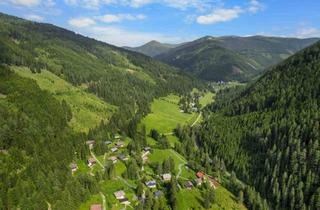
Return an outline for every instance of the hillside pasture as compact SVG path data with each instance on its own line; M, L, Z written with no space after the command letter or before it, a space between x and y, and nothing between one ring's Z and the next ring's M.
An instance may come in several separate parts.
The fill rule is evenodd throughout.
M177 124L185 124L191 122L196 115L196 113L189 114L180 112L180 109L178 104L179 100L179 96L175 95L169 95L169 96L157 99L154 100L151 106L151 113L146 116L141 122L146 126L147 133L149 133L151 129L155 129L162 134L171 133L175 127L176 128Z
M116 107L109 104L99 98L95 95L87 92L83 87L76 87L67 82L54 74L48 71L44 70L40 73L32 73L28 68L16 67L12 67L15 71L15 72L21 76L33 79L37 82L41 89L49 91L56 98L61 101L65 100L70 107L72 111L73 117L70 122L70 126L76 131L83 132L88 132L89 129L97 126L102 120L107 121L115 111Z

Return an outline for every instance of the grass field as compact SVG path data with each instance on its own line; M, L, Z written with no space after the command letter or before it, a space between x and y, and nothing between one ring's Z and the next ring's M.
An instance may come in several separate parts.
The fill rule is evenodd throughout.
M158 149L154 149L150 155L149 156L149 162L151 163L158 162L162 162L170 157L175 161L175 170L177 174L179 165L180 164L185 164L188 162L182 156L175 151L171 149L162 150Z
M63 99L70 105L73 115L70 125L74 130L84 132L88 132L89 129L95 127L103 120L108 120L108 119L116 109L116 107L106 103L93 94L86 92L85 89L79 87L75 87L70 84L52 73L48 71L44 70L39 74L33 74L29 69L25 68L17 67L13 67L16 73L17 73L21 76L29 78L34 79L40 87L40 88L48 91L54 95L58 100L62 101Z
M221 186L215 190L215 199L214 203L211 208L213 210L246 210L246 209L243 205L239 204L234 196L227 190ZM180 210L199 209L203 209L203 201L201 193L199 189L193 188L195 189L190 190L184 189L180 190L178 194L178 208L176 208Z
M180 111L178 103L179 101L179 96L173 95L169 95L169 96L157 99L154 100L151 107L151 113L146 116L142 121L142 123L146 125L147 134L151 129L157 129L160 133L164 133L163 134L172 132L174 128L176 128L177 124L184 124L190 122L197 115L194 113L190 114L182 113Z
M203 107L213 102L214 101L213 97L216 96L211 92L207 92L204 96L200 98L200 101L199 101L202 106Z

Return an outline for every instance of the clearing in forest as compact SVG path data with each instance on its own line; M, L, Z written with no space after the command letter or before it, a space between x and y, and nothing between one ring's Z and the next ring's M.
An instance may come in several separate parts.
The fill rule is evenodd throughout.
M116 109L116 107L107 103L99 98L95 95L88 92L84 88L80 87L76 87L67 82L54 74L46 70L42 70L41 73L32 73L28 68L22 67L12 67L19 76L30 78L35 80L41 89L49 91L55 97L60 101L65 100L70 107L73 115L72 121L71 119L70 123L71 127L76 131L84 132L88 132L89 129L98 126L102 120L106 121L110 118L112 114Z

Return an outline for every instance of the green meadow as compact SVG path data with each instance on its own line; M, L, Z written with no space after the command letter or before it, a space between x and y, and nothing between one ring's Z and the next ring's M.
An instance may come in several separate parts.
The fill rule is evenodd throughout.
M33 74L28 68L16 67L12 67L15 71L17 73L21 76L33 79L37 82L41 89L46 90L53 94L60 101L64 100L68 103L71 108L73 115L70 125L74 130L82 132L88 132L89 129L97 126L103 120L105 121L109 119L114 111L116 110L116 107L106 103L95 95L87 92L85 87L76 87L67 82L54 74L48 71L44 70L40 73Z
M206 92L208 93L204 94L204 96L200 98L200 103L202 106L203 107L213 102L215 100L213 99L214 97L216 95L211 92Z
M178 172L178 168L180 164L186 164L187 162L183 156L182 156L172 149L167 149L163 150L159 149L153 149L152 153L149 156L149 162L152 163L158 162L162 162L170 157L175 161L175 171Z
M241 204L239 204L233 194L228 191L228 190L221 186L215 190L215 197L213 205L211 206L211 210L246 210L246 208ZM193 190L183 189L179 191L178 196L177 209L181 210L192 209L203 209L202 205L204 201L203 200L202 195L200 190L196 188L191 189Z
M168 95L170 96L160 98L154 100L151 106L151 113L146 116L141 122L146 125L147 134L151 129L155 129L164 134L171 133L176 126L180 124L192 123L192 119L194 119L198 115L195 113L189 114L180 112L180 109L178 103L180 98L176 95Z

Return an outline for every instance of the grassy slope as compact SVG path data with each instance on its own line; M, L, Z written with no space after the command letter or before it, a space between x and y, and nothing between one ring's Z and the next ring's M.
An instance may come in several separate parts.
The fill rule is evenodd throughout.
M152 153L149 156L149 160L151 163L158 162L162 162L170 157L175 161L175 167L176 173L178 172L178 168L179 164L185 164L188 162L182 156L173 150L171 149L162 150L158 149L154 149Z
M213 102L214 99L212 98L216 95L211 92L209 92L207 93L202 97L200 99L200 103L202 106L203 107Z
M96 96L92 94L85 91L84 89L75 87L70 84L52 73L48 71L43 70L42 73L34 74L26 68L16 67L12 68L21 76L33 79L37 82L41 89L46 90L53 94L57 99L61 101L64 99L70 106L73 114L73 118L69 124L75 129L73 130L87 132L91 128L96 126L103 120L107 120L116 109L114 106L108 104L100 99Z
M152 128L156 129L161 133L170 133L177 125L178 124L184 124L190 122L192 122L192 120L196 115L195 113L191 114L181 113L179 107L178 103L179 101L179 97L175 95L171 95L159 99L155 99L151 107L151 112L148 116L143 119L142 123L146 125L147 134Z
M233 194L221 186L219 188L215 190L215 201L211 208L213 210L245 210L246 208L242 205L237 203L236 199ZM178 192L178 209L180 210L197 209L203 209L202 205L203 201L202 196L200 190L196 189L189 190L185 189L182 190Z

